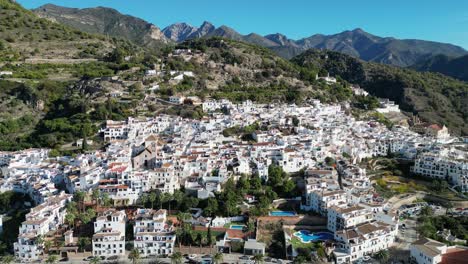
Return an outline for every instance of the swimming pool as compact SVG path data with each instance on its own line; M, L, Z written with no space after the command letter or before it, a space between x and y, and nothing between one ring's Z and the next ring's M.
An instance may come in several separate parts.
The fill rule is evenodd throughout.
M268 214L271 216L296 216L297 214L295 212L289 211L273 211Z
M245 226L243 225L230 225L230 229L239 230L243 230Z
M309 231L305 230L301 230L299 231L294 233L293 235L297 237L301 240L302 243L308 243L318 241L333 240L334 238L333 234L327 232L323 232L313 233Z

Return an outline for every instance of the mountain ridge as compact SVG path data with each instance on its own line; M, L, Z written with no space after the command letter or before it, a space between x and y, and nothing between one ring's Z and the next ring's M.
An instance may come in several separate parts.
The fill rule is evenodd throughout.
M444 55L437 55L424 60L419 62L411 66L411 68L419 71L423 71L436 72L459 79L459 80L468 81L468 55L463 56L459 57L451 57Z
M37 16L72 27L85 32L102 34L125 38L130 40L139 45L152 46L156 47L160 44L165 44L170 42L157 26L140 18L123 14L116 9L100 6L92 8L85 8L81 9L64 7L52 4L47 4L32 10Z
M399 39L392 37L381 37L371 34L360 28L353 29L330 35L316 34L296 40L291 39L282 33L270 34L263 36L254 32L244 35L225 25L216 28L212 23L206 21L198 27L182 22L170 25L161 30L156 25L135 17L134 29L129 31L125 22L131 21L132 16L124 15L113 9L99 7L95 8L76 9L51 5L45 5L32 11L50 19L55 19L62 23L87 32L91 30L89 25L84 25L80 19L73 16L67 18L64 14L76 13L87 15L90 21L104 23L101 18L93 17L92 10L97 8L102 16L108 15L110 20L116 20L123 23L111 24L109 29L96 32L103 34L120 35L126 37L139 44L148 45L162 42L166 44L173 42L179 43L190 39L208 37L223 37L246 42L269 48L282 57L289 59L311 48L337 51L368 61L383 63L403 67L407 67L436 55L441 54L452 57L468 55L468 51L456 45L431 41L412 39ZM54 13L54 9L61 11ZM147 29L148 25L154 28Z

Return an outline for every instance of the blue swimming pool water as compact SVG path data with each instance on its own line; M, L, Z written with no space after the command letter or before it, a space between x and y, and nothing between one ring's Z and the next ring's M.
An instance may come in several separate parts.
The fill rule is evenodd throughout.
M246 226L242 225L232 225L231 224L230 229L240 230L244 230L242 229Z
M294 236L298 237L301 241L302 243L306 243L318 241L333 240L334 238L333 234L327 232L323 232L313 233L309 231L305 230L301 230L293 234Z
M268 215L273 216L296 216L296 213L291 211L273 211Z

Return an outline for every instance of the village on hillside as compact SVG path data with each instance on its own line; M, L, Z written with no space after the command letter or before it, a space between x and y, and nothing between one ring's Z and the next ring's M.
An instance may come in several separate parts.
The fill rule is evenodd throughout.
M177 263L290 263L330 262L339 263L370 263L394 258L406 263L456 263L449 260L467 256L466 241L449 229L422 232L417 223L424 216L444 217L448 214L454 217L468 214L468 210L458 210L454 203L462 205L468 189L468 143L466 139L451 136L445 127L430 126L422 134L397 125L390 128L376 121L359 121L349 114L349 104L326 105L314 99L302 106L291 104L259 104L248 101L238 104L225 100L194 101L201 106L206 116L198 120L166 115L117 121L108 120L100 133L106 145L104 150L95 150L72 156L54 156L49 149L30 149L14 152L0 152L1 179L0 190L23 195L24 206L31 208L20 225L14 247L15 257L23 262L45 261L53 257L66 261L104 261L109 263L128 260L150 261L156 257ZM173 97L170 102L181 105L187 99ZM90 144L84 138L79 144Z

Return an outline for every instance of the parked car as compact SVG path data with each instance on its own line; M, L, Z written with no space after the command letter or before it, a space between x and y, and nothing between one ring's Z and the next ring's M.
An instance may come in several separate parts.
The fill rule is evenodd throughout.
M89 261L95 257L93 256L89 256L85 258L84 257L83 261Z

